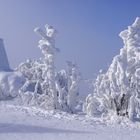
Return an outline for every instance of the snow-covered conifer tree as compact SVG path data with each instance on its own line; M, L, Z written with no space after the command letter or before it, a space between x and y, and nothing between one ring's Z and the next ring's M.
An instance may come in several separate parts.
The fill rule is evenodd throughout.
M78 69L76 64L74 64L69 61L67 61L68 69L68 100L67 104L68 102L69 111L73 113L75 112L75 107L76 107L79 94L79 84L81 79L81 75Z
M54 106L55 108L59 108L59 106L58 102L56 89L55 82L55 71L54 60L55 54L58 50L59 49L55 48L55 38L56 30L51 26L47 25L45 26L46 30L46 33L42 30L40 28L36 28L34 31L38 33L42 38L39 42L39 47L41 50L45 58L45 66L46 64L44 71L44 79L45 79L43 84L48 85L49 87L49 93L46 93L51 97L52 97L54 102Z
M47 25L45 26L46 30L47 31L44 31L40 28L36 28L35 31L40 37L41 35L41 39L39 42L39 48L41 49L42 53L44 56L44 58L39 60L28 60L24 63L21 64L18 68L19 71L23 74L26 79L25 83L20 90L20 96L23 102L23 104L30 105L38 106L47 109L59 109L73 113L74 113L78 102L79 89L80 75L79 71L76 65L69 61L67 63L68 65L67 70L61 70L60 72L56 72L55 69L54 61L55 55L59 50L60 49L55 48L55 38L56 30L51 26Z
M62 110L67 111L73 113L75 113L77 104L78 102L79 90L79 86L81 78L81 75L76 65L76 64L73 63L69 61L67 61L67 70L61 70L61 71L57 73L56 80L56 88L57 88L59 104L60 104Z
M26 78L26 81L20 91L20 95L24 102L28 101L28 98L31 98L29 102L26 103L28 104L37 105L46 108L51 105L52 107L50 108L59 108L55 83L55 71L54 60L55 54L58 50L59 49L55 48L55 37L56 31L52 26L46 25L45 27L46 31L44 31L40 28L35 28L35 30L33 30L41 36L41 40L39 42L39 47L41 50L44 56L44 59L36 60L26 60L28 61L22 64L18 67L18 70L23 73L23 74Z
M136 18L135 22L125 30L120 33L120 37L122 38L124 43L124 47L120 50L120 54L114 57L112 63L106 73L100 73L97 78L94 84L94 94L92 95L92 99L85 105L87 109L85 109L88 115L89 114L96 115L97 112L100 112L100 115L105 114L112 112L116 113L118 115L125 116L129 116L129 118L134 119L134 117L139 116L140 110L140 57L140 18Z

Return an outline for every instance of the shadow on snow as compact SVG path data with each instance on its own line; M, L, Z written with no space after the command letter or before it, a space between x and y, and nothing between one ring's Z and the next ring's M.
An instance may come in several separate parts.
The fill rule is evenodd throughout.
M0 123L0 133L72 133L79 134L94 133L92 132L81 131L73 130L65 129L53 128L49 128L41 126L31 125L18 124L6 123Z

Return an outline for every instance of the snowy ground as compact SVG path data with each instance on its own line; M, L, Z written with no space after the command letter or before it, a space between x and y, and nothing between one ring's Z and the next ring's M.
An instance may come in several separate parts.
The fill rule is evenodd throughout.
M0 106L0 140L139 140L140 134L140 127L139 129L140 124L137 122L134 123L126 122L123 124L117 124L113 123L112 125L110 124L105 120L100 121L97 119L86 118L84 115L71 115L66 113L50 111L43 111L38 109L32 108L22 107L1 103Z

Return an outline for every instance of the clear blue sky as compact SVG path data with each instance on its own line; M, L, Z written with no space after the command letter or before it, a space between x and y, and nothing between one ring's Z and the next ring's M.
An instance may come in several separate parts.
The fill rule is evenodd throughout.
M57 36L56 45L61 51L61 53L57 55L57 59L56 63L59 70L65 66L65 60L70 60L75 61L78 63L82 73L85 78L91 78L101 69L106 70L108 66L111 62L113 57L118 54L120 49L123 45L122 40L118 36L119 32L124 29L134 21L135 17L140 16L140 0L0 0L0 37L4 39L7 52L9 58L10 64L13 68L19 65L20 62L24 61L28 58L38 58L42 56L41 52L37 47L39 38L33 31L34 27L38 26L42 26L47 23L52 25L56 27L59 32Z

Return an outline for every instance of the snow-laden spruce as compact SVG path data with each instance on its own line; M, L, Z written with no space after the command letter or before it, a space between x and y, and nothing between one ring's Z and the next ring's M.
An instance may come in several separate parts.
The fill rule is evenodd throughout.
M76 111L75 109L77 105L78 97L79 90L80 74L76 65L71 62L67 62L68 67L67 70L61 70L60 72L56 72L55 69L55 54L59 52L59 49L55 47L55 39L56 31L52 26L46 25L45 27L46 31L45 31L40 28L36 28L34 31L40 36L41 36L41 40L39 42L39 48L41 49L42 53L45 57L39 60L28 60L24 63L20 64L21 65L17 69L23 74L26 79L25 83L20 90L20 96L24 105L31 105L41 107L47 109L59 109L70 112L74 113Z
M84 105L83 110L90 116L103 116L108 114L112 112L120 116L126 116L132 119L136 118L136 117L140 118L140 18L137 17L134 23L125 30L121 32L119 36L123 39L124 45L124 47L120 50L120 54L114 57L112 63L109 68L107 72L105 74L101 72L99 74L94 84L94 92L93 94L89 94Z

